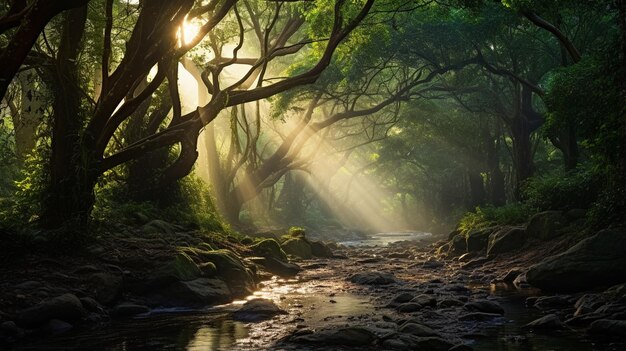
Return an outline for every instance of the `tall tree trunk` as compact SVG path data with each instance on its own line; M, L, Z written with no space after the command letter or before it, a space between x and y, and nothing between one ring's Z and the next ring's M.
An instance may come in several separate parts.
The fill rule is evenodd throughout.
M511 132L515 171L515 184L514 189L515 197L519 199L520 197L521 184L533 175L532 145L530 138L530 133L527 120L521 113L517 113L514 117L511 127Z
M486 197L484 183L483 179L479 171L475 170L468 170L468 176L470 195L470 200L469 207L474 208L478 206L484 205Z
M87 12L87 5L69 11L65 14L60 45L53 76L54 109L50 166L50 183L42 217L44 227L57 228L65 224L72 224L82 228L86 223L95 200L93 192L98 175L96 161L90 145L90 138L81 138L83 122L83 114L81 110L81 98L78 86L78 72L77 59L83 35Z

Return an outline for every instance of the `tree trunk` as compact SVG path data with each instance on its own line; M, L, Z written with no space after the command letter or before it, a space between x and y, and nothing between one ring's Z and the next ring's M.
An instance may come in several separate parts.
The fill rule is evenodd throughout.
M83 119L83 114L81 110L81 96L78 87L78 79L77 58L84 31L87 12L87 5L67 12L63 25L60 45L53 76L54 109L50 165L50 181L42 215L42 224L48 228L58 228L65 224L70 224L76 228L82 228L87 222L95 200L93 192L98 175L96 158L93 151L93 141L89 136L81 138Z
M469 207L473 209L478 206L484 205L486 196L485 193L484 182L482 177L479 171L472 170L468 170L468 176L470 192L470 200Z

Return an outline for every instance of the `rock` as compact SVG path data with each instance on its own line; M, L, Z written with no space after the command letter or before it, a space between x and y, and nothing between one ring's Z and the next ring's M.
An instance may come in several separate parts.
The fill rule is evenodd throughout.
M568 220L573 221L574 221L586 218L587 210L583 209L569 209L565 214L565 216Z
M434 307L438 304L436 298L431 295L424 294L420 294L412 299L410 302L419 304L423 307L429 306L430 307Z
M601 286L606 286L626 282L626 241L626 232L610 229L601 231L593 236L583 240L565 252L548 258L530 268L527 274L527 279L530 284L543 290L561 292L572 292L586 290Z
M0 334L3 334L11 336L18 336L18 337L24 334L24 330L18 327L15 322L11 321L7 321L0 323Z
M119 318L126 318L140 314L147 313L151 310L147 306L134 304L121 304L116 306L115 306L111 312L112 316Z
M406 292L402 292L398 294L397 294L392 298L391 302L394 303L405 303L410 301L411 300L415 297L414 294Z
M482 258L477 258L470 261L466 263L461 266L462 269L471 269L480 266L484 265L485 263L490 261L492 259L489 257L480 257Z
M437 269L443 267L445 264L443 262L435 260L429 260L422 263L421 267L427 269Z
M500 304L494 301L486 300L477 300L465 304L464 307L466 309L473 312L481 312L498 314L502 315L504 314L504 310Z
M567 220L561 211L546 211L535 214L531 217L526 228L526 232L529 238L544 240L549 240L559 236L563 232L560 230L567 225Z
M118 274L106 273L96 273L91 275L88 279L92 287L92 291L94 291L96 300L102 304L107 305L115 301L120 295L122 291L122 276Z
M464 301L463 303L461 300L454 298L449 297L448 298L444 298L444 299L439 301L438 304L439 307L444 308L460 306L464 305Z
M487 227L489 228L478 229L474 229L469 231L466 236L466 243L468 252L477 252L486 249L488 244L490 235L498 228L496 227Z
M518 227L504 227L494 232L490 235L487 250L487 255L490 256L520 249L524 244L526 239L525 235L526 235L524 228Z
M316 257L328 258L332 258L333 257L333 253L332 251L327 245L320 241L311 241L309 242L311 249L312 255Z
M263 258L252 258L251 260L256 263L262 266L269 272L276 275L283 277L292 277L296 275L303 270L301 267L295 264L281 261L273 257L265 257Z
M461 315L458 319L462 321L484 321L502 317L502 315L497 313L472 312L474 313L470 313L463 315Z
M626 320L618 320L600 319L592 322L588 331L591 334L612 335L619 336L623 337L626 333Z
M253 272L247 267L239 256L230 250L224 249L219 250L194 250L194 255L198 257L199 261L206 262L212 262L217 267L217 276L227 284L234 297L241 297L246 296L252 293L255 289L256 285Z
M90 297L83 297L79 299L83 307L88 311L96 313L101 313L104 311L103 310L99 303L94 299Z
M454 237L462 233L461 229L455 229L449 233L447 237L448 241L452 240Z
M402 325L399 329L400 332L422 337L435 336L439 335L432 329L428 327L421 324L415 323L410 323L410 322Z
M287 312L278 307L272 300L258 298L256 299L250 300L243 304L242 307L233 313L233 318L240 321L253 322L264 320L279 314L287 314Z
M291 341L298 343L310 343L328 345L364 346L371 344L379 338L370 330L364 327L345 327L347 328L324 329L310 334L298 336L291 338Z
M253 245L249 247L255 255L261 256L266 258L270 257L284 262L288 262L287 256L277 241L273 239L264 239Z
M539 330L556 330L562 328L562 324L559 318L556 314L548 314L525 325L524 328Z
M70 330L73 328L72 324L66 322L58 319L50 319L41 329L45 332L43 333L52 334L59 334Z
M176 282L157 292L156 299L163 304L172 306L201 305L214 305L229 302L232 298L232 294L229 288L225 282L219 279L203 278L199 278L191 281L182 281Z
M398 312L407 313L415 312L420 310L424 307L423 306L417 303L403 303L405 304L400 304L396 309Z
M585 314L590 313L594 311L606 302L602 295L598 294L585 294L578 299L574 305L574 308L576 308L576 312L574 313L574 317Z
M513 285L519 289L523 288L527 288L531 286L527 283L526 273L521 273L514 279L513 284Z
M468 252L458 257L458 261L461 262L467 262L473 259L477 256L476 252Z
M462 234L458 234L450 241L449 250L448 254L454 256L458 256L468 252L467 250L467 246L466 237Z
M449 351L473 351L474 349L468 345L462 344L458 344L460 345L456 345L448 350Z
M544 310L549 309L560 309L569 307L573 306L569 299L563 296L557 296L542 296L536 299L533 305L537 308Z
M303 238L294 238L286 241L281 245L285 253L298 257L302 259L311 259L313 256L311 247L307 240Z
M68 322L73 322L78 320L86 315L86 312L82 305L80 300L73 294L65 294L60 296L48 299L32 307L25 309L18 313L16 321L18 325L26 327L34 327L43 324L51 319L59 319Z
M510 270L505 274L505 275L496 279L496 282L503 282L509 284L513 283L518 276L524 272L520 269L518 268L514 268Z
M348 278L350 282L358 284L369 285L383 285L392 284L396 282L396 280L393 274L374 271L370 272L357 273L352 275Z

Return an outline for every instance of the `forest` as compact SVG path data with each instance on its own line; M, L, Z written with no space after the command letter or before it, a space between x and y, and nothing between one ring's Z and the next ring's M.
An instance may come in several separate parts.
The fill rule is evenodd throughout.
M626 40L626 0L4 0L0 2L0 349L31 350L225 350L623 350L626 346Z

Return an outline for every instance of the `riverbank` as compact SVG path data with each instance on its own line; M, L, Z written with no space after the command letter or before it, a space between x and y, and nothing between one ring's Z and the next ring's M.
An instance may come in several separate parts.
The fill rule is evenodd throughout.
M220 240L227 248L212 244L216 250L231 250L252 273L254 286L229 297L236 302L205 308L198 304L169 306L147 300L122 288L121 295L109 306L98 303L103 310L99 317L90 311L67 329L44 329L53 326L67 326L59 321L33 331L18 326L24 334L11 345L17 349L119 349L123 344L128 349L279 349L283 350L328 349L518 350L622 350L625 346L618 324L590 327L596 321L619 321L626 309L625 286L566 294L544 293L527 285L519 276L531 265L570 246L572 238L558 237L536 246L485 259L478 253L463 256L441 255L440 243L418 242L397 242L385 247L336 247L331 257L313 257L293 260L302 271L290 278L281 278L264 270L252 257L251 245ZM77 295L82 308L87 310L93 298L85 297L84 285L94 273L81 275L90 259L108 257L102 253L82 257L85 261L39 258L37 267L24 262L25 274L21 276L13 272L10 279L2 281L3 318L19 315L21 304L27 308L61 293ZM138 249L138 241L118 241L110 245L100 244L105 252L118 252L118 264L126 268L135 260L152 260L160 255L165 263L179 251L163 251L143 245ZM196 247L206 243L202 236L188 234L170 236ZM122 269L123 285L143 274L149 274L148 269ZM52 283L65 280L66 292L51 290ZM95 268L113 270L112 263L100 262ZM29 277L39 277L46 289L37 286ZM14 310L7 309L6 300L14 303ZM2 324L4 333L10 330L5 319ZM118 314L123 305L129 314ZM27 293L19 297L18 289Z

